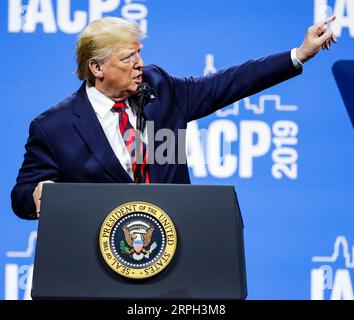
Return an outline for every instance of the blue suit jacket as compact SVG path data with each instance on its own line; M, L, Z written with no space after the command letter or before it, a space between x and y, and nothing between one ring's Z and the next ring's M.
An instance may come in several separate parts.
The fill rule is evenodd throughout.
M102 128L88 99L85 88L85 82L79 90L56 106L46 111L31 122L24 160L11 194L13 211L21 218L30 219L36 219L35 207L32 195L36 186L40 181L51 180L58 182L129 183L133 182L119 162L110 146ZM301 69L296 70L291 60L290 51L256 60L251 60L241 65L232 67L204 77L177 78L171 76L159 67L152 65L145 67L143 71L143 81L148 83L153 90L154 99L145 108L145 116L147 120L154 120L154 132L162 128L172 129L176 134L178 129L186 129L188 122L205 116L238 100L256 93L301 73ZM151 178L151 183L190 183L187 164L166 164L160 165L156 163L150 166ZM155 141L155 151L158 146Z

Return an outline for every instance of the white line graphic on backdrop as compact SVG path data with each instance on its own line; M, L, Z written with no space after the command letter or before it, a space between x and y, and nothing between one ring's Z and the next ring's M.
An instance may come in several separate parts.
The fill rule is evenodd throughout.
M330 256L315 256L312 258L312 262L324 262L331 263L335 262L338 258L339 256L340 246L342 246L343 250L343 256L345 260L345 267L348 268L354 268L354 246L352 246L352 250L351 255L350 255L348 243L345 237L343 236L338 236L336 239L334 246L334 251L332 255Z
M35 243L37 238L37 231L32 231L29 236L27 249L24 251L8 251L6 254L7 257L20 258L22 258L31 257L34 250Z
M226 117L232 115L238 116L240 109L240 102L243 101L245 110L253 111L254 114L264 114L265 108L266 103L272 102L274 103L274 107L276 111L297 111L299 106L293 105L285 105L281 104L281 99L280 95L272 94L274 95L261 95L259 99L259 105L251 103L251 99L248 97L234 103L233 107L219 110L215 113L219 117Z

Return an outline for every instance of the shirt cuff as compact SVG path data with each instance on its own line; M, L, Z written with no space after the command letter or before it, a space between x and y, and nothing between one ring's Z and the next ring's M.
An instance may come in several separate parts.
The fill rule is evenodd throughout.
M291 57L293 64L296 69L300 69L303 65L303 63L297 58L296 53L296 48L293 48L291 51Z

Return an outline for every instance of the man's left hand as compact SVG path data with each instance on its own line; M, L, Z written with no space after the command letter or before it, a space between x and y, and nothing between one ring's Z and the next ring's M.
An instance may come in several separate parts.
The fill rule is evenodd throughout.
M301 47L296 49L296 55L299 60L303 63L305 62L317 54L317 53L321 48L329 50L331 42L337 43L337 39L331 30L325 27L328 24L334 21L336 18L335 16L331 16L325 20L314 25L308 28L307 33Z

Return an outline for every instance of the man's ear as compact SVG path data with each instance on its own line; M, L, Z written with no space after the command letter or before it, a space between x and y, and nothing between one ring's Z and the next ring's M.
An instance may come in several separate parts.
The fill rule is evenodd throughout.
M100 64L95 60L90 60L89 63L89 67L91 72L94 76L96 78L102 79L103 77L103 73L101 64Z

